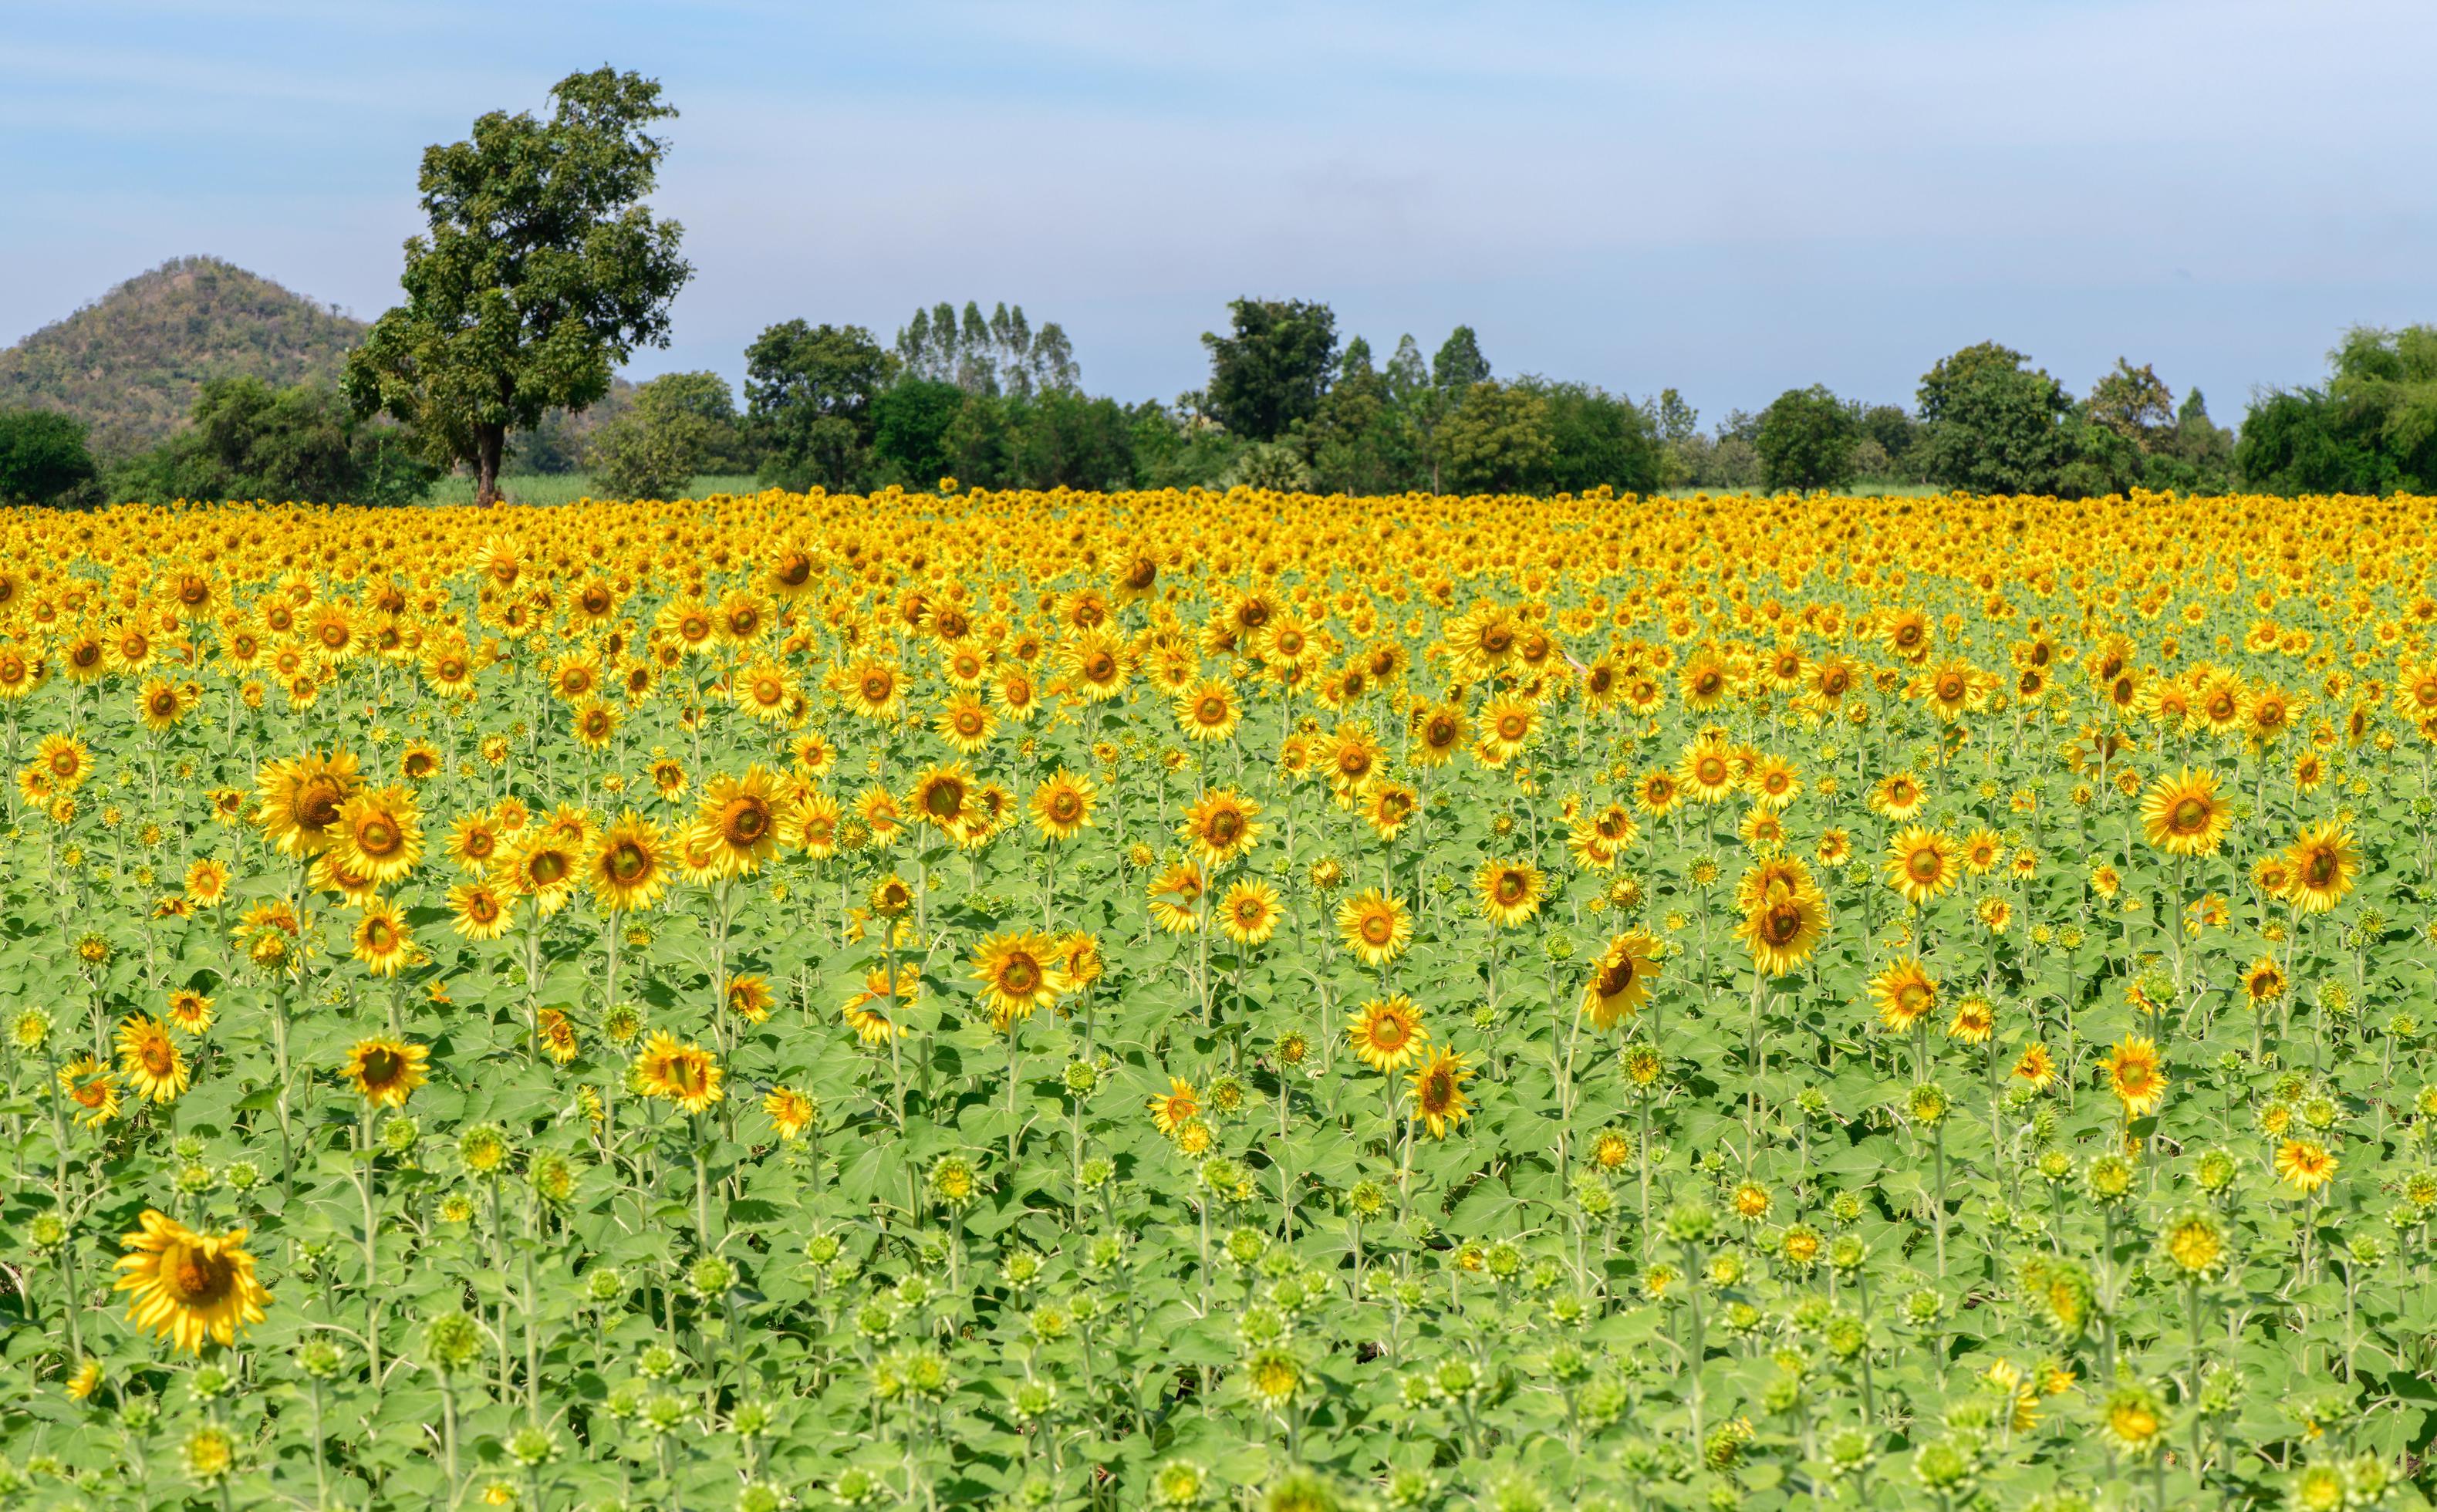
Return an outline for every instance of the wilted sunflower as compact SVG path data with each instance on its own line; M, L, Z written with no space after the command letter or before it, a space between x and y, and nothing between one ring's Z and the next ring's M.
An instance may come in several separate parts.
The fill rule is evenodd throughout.
M842 1014L862 1044L870 1046L884 1046L905 1034L909 1029L903 1016L919 995L920 988L920 966L911 964L900 968L893 988L885 966L874 966L867 971L863 989L846 1001Z
M242 1228L215 1236L199 1233L149 1208L141 1215L139 1230L124 1235L116 1291L131 1292L129 1320L139 1328L169 1339L178 1350L199 1354L207 1339L231 1346L238 1327L264 1322L271 1294L255 1280L254 1257L243 1247L249 1232Z
M1368 967L1382 968L1403 953L1411 941L1411 919L1402 905L1375 887L1343 901L1336 912L1336 923L1344 944Z
M1591 975L1584 989L1580 1010L1602 1032L1631 1017L1649 997L1652 983L1658 975L1661 945L1656 938L1639 928L1615 937L1591 963Z
M402 1106L413 1091L427 1082L428 1046L384 1036L360 1040L352 1046L342 1072L366 1102L375 1108Z
M1354 1054L1367 1065L1381 1073L1392 1073L1409 1064L1430 1040L1417 1005L1402 993L1389 998L1370 1000L1349 1021L1349 1036Z

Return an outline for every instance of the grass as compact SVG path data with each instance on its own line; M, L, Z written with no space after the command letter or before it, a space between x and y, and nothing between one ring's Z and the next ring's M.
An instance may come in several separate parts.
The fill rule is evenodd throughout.
M565 504L593 496L589 475L581 472L559 474L502 474L499 482L504 498L510 502L543 505ZM685 498L702 498L713 493L747 493L757 490L756 481L749 475L704 475L694 476L685 492ZM424 502L435 505L473 503L476 483L470 474L441 477L425 496Z

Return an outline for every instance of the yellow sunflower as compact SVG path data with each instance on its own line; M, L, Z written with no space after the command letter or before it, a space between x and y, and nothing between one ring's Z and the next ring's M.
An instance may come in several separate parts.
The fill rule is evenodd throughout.
M1420 1010L1407 995L1400 994L1388 998L1369 1001L1348 1021L1352 1050L1362 1063L1377 1072L1392 1073L1410 1064L1429 1041L1429 1033L1422 1021Z
M1369 967L1383 967L1402 954L1411 941L1411 919L1402 905L1375 887L1344 901L1336 911L1336 923L1344 944Z
M265 1321L270 1293L255 1280L254 1257L243 1248L249 1231L238 1228L217 1236L201 1234L149 1208L140 1216L140 1230L125 1235L115 1291L131 1292L129 1321L139 1328L169 1339L177 1350L200 1354L206 1339L232 1346L237 1327Z
M366 1039L354 1044L341 1071L366 1101L374 1107L398 1107L404 1104L413 1091L427 1082L428 1046L384 1036Z

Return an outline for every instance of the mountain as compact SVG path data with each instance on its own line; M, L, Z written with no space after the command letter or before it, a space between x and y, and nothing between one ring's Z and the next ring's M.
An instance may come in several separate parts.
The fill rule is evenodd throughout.
M282 386L308 379L337 382L345 356L366 330L362 323L216 257L175 258L112 290L99 299L0 352L0 408L37 407L63 411L90 423L93 450L104 458L123 455L156 444L185 421L202 381L216 377L250 375Z

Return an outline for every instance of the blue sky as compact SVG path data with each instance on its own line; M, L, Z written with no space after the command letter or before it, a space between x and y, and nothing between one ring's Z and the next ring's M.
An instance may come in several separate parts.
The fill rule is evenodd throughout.
M634 374L706 366L740 378L743 347L763 325L792 316L868 325L885 341L919 304L1008 300L1067 326L1093 391L1166 398L1202 380L1199 338L1237 294L1321 298L1383 352L1406 330L1432 348L1453 323L1472 323L1497 370L1582 378L1638 396L1675 385L1711 420L1802 383L1903 403L1932 360L1973 340L2006 341L2081 391L2121 352L2234 419L2254 386L2312 381L2344 325L2437 320L2437 93L2425 88L2437 14L2424 0L2090 4L1601 4L1044 3L329 4L0 3L0 343L12 341L171 255L211 252L368 318L393 300L419 151L492 108L539 109L557 77L606 62L659 77L681 112L657 204L682 221L696 277L675 306L673 346L637 354Z

